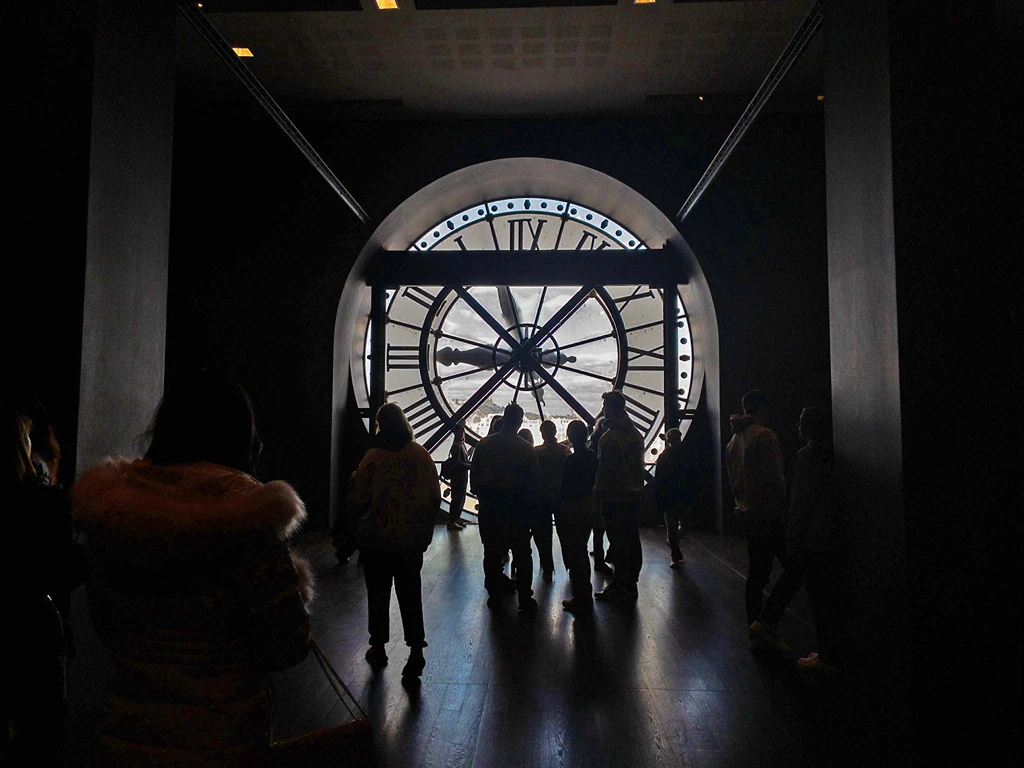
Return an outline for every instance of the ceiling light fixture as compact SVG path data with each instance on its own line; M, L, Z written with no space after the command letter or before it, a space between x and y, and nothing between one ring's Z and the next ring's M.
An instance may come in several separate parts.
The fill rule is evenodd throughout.
M704 97L702 95L698 96L698 97L700 101L704 101Z
M817 101L824 101L824 95L819 94L817 97Z
M376 4L379 10L398 10L398 5L397 0L376 0Z
M634 4L652 4L657 1L655 0L634 0Z
M242 58L253 57L253 54L249 48L243 47L233 47L232 50L237 56Z

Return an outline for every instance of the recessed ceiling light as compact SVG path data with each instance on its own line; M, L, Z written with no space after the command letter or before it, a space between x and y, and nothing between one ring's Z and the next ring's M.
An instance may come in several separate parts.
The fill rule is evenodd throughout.
M239 57L245 58L246 57L253 57L253 54L249 48L243 47L233 47L232 49L235 54Z
M376 4L379 10L398 10L398 5L397 0L376 0Z
M657 0L634 0L634 4L652 4Z
M704 99L704 98L702 95L697 97L700 99L698 100L703 101Z
M824 95L820 95L820 93L817 97L817 101L824 101Z

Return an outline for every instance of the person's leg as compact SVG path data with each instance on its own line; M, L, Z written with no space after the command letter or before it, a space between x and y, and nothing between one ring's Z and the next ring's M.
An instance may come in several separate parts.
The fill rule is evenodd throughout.
M369 660L378 662L386 660L383 648L389 640L389 617L392 583L392 574L387 556L372 550L362 550L363 567L367 593L368 619L371 649L381 649L373 654L378 658Z
M770 538L764 535L764 527L757 524L749 524L744 526L744 531L748 552L748 571L745 589L745 597L747 620L748 626L759 618L762 608L762 592L769 582L773 560L773 553Z
M623 513L623 553L626 558L622 572L625 585L632 593L636 594L636 586L642 566L643 556L638 524L639 508L637 504L626 504ZM616 580L618 581L619 570L617 566L616 571Z
M552 523L553 503L546 500L541 502L536 519L532 528L533 539L537 546L539 566L546 581L554 572L553 551L553 527Z
M394 586L401 614L406 645L412 648L421 648L426 646L422 605L421 573L423 557L421 553L405 553L394 558Z
M536 610L536 603L533 599L532 581L533 563L530 529L530 523L528 519L517 517L509 521L509 533L513 555L516 565L516 583L520 610Z
M819 660L831 667L837 667L842 661L839 639L835 630L835 618L837 603L839 570L833 561L834 555L828 552L807 553L805 578L809 601L816 630Z
M785 530L781 521L772 521L768 537L772 555L779 560L783 567L783 572L771 591L759 618L770 630L774 631L786 608L803 584L803 575L798 560L787 558L785 547Z
M481 502L478 518L478 526L484 550L483 564L484 576L484 586L490 598L500 601L506 592L505 587L506 578L503 571L503 558L508 550L508 545L506 532L507 524L502 511L494 509L488 504Z
M594 556L595 566L601 564L605 564L605 554L604 537L606 531L604 525L593 525L593 548L590 553Z
M451 480L451 493L448 518L448 525L455 524L460 520L466 498L467 484L468 477L463 476L461 477L457 476Z
M675 503L668 505L664 512L664 517L667 533L668 544L672 561L674 562L681 559L681 552L679 546L679 527L680 521L679 506Z
M567 521L566 530L567 547L563 554L569 572L574 603L578 603L588 605L593 602L593 594L591 578L590 560L587 551L587 544L591 530L588 521L577 519Z

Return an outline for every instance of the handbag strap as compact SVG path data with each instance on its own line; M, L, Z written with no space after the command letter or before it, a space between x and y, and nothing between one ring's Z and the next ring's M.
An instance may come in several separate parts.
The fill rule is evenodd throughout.
M338 674L323 651L315 640L311 640L311 650L325 676L352 718L356 720L368 717L350 690ZM270 720L269 737L270 745L279 744L277 721L277 713L276 698L272 679L268 674L266 681ZM347 695L353 706L350 706L345 694Z

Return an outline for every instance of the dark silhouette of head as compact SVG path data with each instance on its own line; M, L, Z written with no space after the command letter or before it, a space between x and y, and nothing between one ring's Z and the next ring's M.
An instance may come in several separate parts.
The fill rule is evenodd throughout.
M456 442L463 440L465 436L465 430L464 425L460 424L456 424L452 430L453 436Z
M201 371L170 380L147 433L150 442L145 457L157 464L176 464L206 462L227 466L248 473L255 471L261 449L251 402L245 390L239 385L214 372Z
M813 406L809 406L802 409L798 424L798 431L801 438L823 445L831 445L832 437L832 418L830 409Z
M573 420L567 427L567 437L574 448L580 449L585 446L588 436L588 429L586 424L582 421L578 420Z
M752 390L744 394L741 402L744 414L754 416L760 416L769 408L769 402L766 394L759 390Z
M394 403L386 403L379 408L376 415L377 441L378 447L390 450L400 450L413 440L413 434L412 429L401 407Z
M527 428L523 428L518 431L518 436L524 440L531 445L534 445L535 443L534 437L531 431Z
M502 431L518 432L522 424L524 417L524 412L521 406L516 403L510 403L505 408L502 417Z
M3 469L2 485L6 489L17 487L35 480L35 473L31 459L31 443L30 438L31 422L23 415L0 400L0 418L2 422L5 462Z
M491 419L488 432L488 436L496 434L502 431L503 425L502 417L498 415L494 415Z
M666 434L666 446L668 447L680 444L681 442L681 431L676 428L671 428Z
M544 420L540 426L540 432L544 442L555 442L556 440L557 426L550 420Z
M626 407L626 401L624 396L620 390L612 390L602 395L603 405L603 411L606 416L614 416L623 413Z

